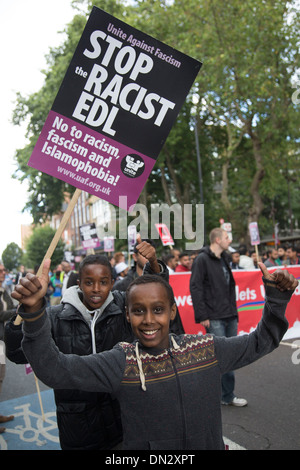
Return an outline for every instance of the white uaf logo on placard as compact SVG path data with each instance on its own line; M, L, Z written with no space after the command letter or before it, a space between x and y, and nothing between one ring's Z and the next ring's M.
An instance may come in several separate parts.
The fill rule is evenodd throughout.
M133 178L140 176L143 173L145 164L142 158L138 155L132 154L130 154L123 158L123 159L121 163L121 168L124 175Z

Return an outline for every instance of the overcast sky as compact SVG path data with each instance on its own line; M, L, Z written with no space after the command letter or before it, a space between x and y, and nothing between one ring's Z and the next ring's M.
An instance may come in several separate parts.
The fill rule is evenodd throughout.
M43 83L43 76L41 70L46 67L45 57L51 47L59 45L63 42L64 35L59 33L72 19L76 12L71 6L71 0L0 0L0 34L1 42L0 53L1 63L0 94L1 111L0 115L1 123L1 158L0 181L1 193L0 216L1 223L0 240L0 259L3 251L9 243L14 242L21 246L21 224L27 224L32 222L30 215L21 213L27 199L26 191L27 187L25 182L21 183L11 177L16 168L14 161L15 150L23 147L26 143L25 133L26 127L18 127L11 124L12 112L17 91L26 96L39 90Z

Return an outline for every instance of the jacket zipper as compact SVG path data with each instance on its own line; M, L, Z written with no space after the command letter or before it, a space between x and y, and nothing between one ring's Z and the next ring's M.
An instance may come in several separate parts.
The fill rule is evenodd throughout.
M181 411L181 418L182 426L183 434L182 432L183 449L184 451L187 447L187 435L186 422L184 409L183 402L182 391L179 378L177 371L177 369L175 363L175 359L170 349L168 349L169 357L170 355L172 365L175 375L177 386Z

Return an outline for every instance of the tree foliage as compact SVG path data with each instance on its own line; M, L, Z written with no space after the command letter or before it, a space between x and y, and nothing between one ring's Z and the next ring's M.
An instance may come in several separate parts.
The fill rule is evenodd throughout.
M32 234L28 239L26 243L26 266L34 269L36 266L40 266L43 260L49 246L56 232L51 227L46 225L35 228ZM60 239L57 245L51 258L51 263L53 267L59 264L64 258L64 243Z
M16 243L12 242L12 243L8 244L2 254L2 260L6 269L9 271L11 271L18 268L20 265L22 261L23 252L22 250Z
M37 222L59 210L64 191L72 189L64 183L28 167L27 162L76 46L90 10L94 5L203 62L202 67L191 92L167 140L139 201L148 204L158 202L193 204L201 202L200 195L194 130L197 125L201 160L206 225L208 230L219 223L220 217L232 222L235 234L241 239L246 237L248 222L257 220L263 233L272 233L275 218L281 229L293 229L294 221L299 218L299 192L295 184L299 177L299 107L292 99L295 84L299 79L299 13L295 1L277 0L270 1L254 0L250 2L210 0L178 0L170 1L138 0L134 2L77 0L72 3L79 8L83 7L84 13L78 14L66 28L66 39L60 48L50 50L44 85L40 91L26 98L19 95L13 119L16 124L29 117L27 136L30 144L15 153L19 169L16 175L19 179L29 178L30 192L27 204Z

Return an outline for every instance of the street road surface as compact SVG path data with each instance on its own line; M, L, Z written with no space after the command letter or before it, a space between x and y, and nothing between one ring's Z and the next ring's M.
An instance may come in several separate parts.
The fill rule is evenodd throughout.
M242 408L222 406L223 426L223 434L230 439L249 450L300 450L300 344L299 340L290 340L271 353L260 360L246 367L236 371L236 396L248 399L248 405ZM297 341L297 349L292 349L290 345ZM297 365L292 362L292 358L296 359Z

